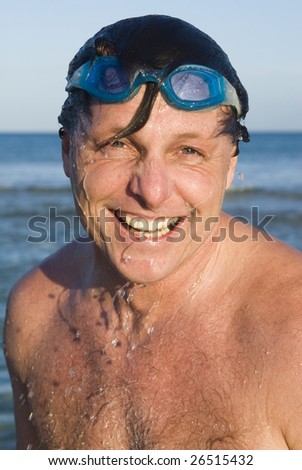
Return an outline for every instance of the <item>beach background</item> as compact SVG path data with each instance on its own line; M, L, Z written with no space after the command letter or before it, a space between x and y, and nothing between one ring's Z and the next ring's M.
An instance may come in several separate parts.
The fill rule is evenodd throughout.
M0 313L1 339L7 296L12 286L22 275L73 237L67 225L59 222L52 224L49 216L51 208L55 208L55 217L64 216L70 220L75 213L69 182L65 176L61 165L60 140L56 134L11 134L0 134L0 215L1 219L0 286ZM270 234L279 238L302 252L302 133L252 133L250 144L242 143L236 177L233 186L227 193L224 205L225 210L235 216L242 216L251 222L260 223L266 215L274 217L265 228ZM11 387L1 346L0 353L0 429L1 449L15 449L15 435ZM33 226L29 221L35 216L41 216L40 222ZM259 212L256 219L252 220L252 207L256 207ZM44 241L40 241L42 232L37 229L38 225L43 228L43 234L47 233ZM29 242L28 237L35 238L34 242Z
M215 0L215 3L196 0L175 0L171 2L138 0L106 2L99 0L53 0L47 3L36 0L0 0L0 48L1 62L0 87L0 213L1 217L0 278L0 450L15 449L15 434L11 388L2 349L2 330L8 293L16 281L32 267L72 238L67 226L59 222L53 225L49 217L51 208L55 208L56 217L68 217L70 221L74 215L73 202L68 180L62 171L57 118L66 96L65 88L68 63L84 42L103 26L127 17L151 14L162 14L179 17L193 24L212 36L228 54L249 94L250 108L247 118L247 126L251 133L251 143L242 145L235 181L224 202L224 209L234 215L241 216L250 221L261 222L266 216L273 217L265 227L267 231L302 252L302 95L301 91L302 71L300 48L302 41L302 0L254 0L250 3L239 0ZM40 217L40 233L32 230L33 217ZM36 238L35 243L29 243L28 237ZM45 240L38 242L42 232Z

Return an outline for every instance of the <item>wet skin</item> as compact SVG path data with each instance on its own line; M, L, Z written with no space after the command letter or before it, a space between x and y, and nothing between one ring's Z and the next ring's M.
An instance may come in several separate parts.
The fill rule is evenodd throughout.
M229 136L220 134L223 109L192 113L171 109L159 96L147 124L135 134L118 141L110 139L129 122L141 98L139 94L128 103L113 105L94 105L92 124L85 139L71 143L66 136L63 145L64 168L72 183L77 209L94 239L93 243L67 245L21 280L11 294L6 323L6 352L14 390L18 443L18 448L83 449L302 449L302 398L299 393L302 377L302 323L298 299L301 295L301 255L276 240L268 241L256 230L247 225L238 225L237 237L245 242L237 243L230 232L230 217L220 211L225 190L231 183L236 165L235 148ZM133 218L144 225L147 237L134 227ZM156 232L152 230L158 217L163 223Z
M104 146L100 145L126 126L140 103L143 89L139 94L128 103L112 105L94 105L93 110L93 120L86 139L77 143L76 150L71 153L67 142L66 147L69 151L64 154L65 168L72 181L79 212L83 214L84 226L88 224L98 245L107 255L118 271L127 279L137 282L149 282L159 280L175 271L198 251L204 251L204 245L218 227L210 223L208 230L204 229L207 220L220 214L225 188L231 184L236 163L235 146L228 135L217 135L222 127L223 113L220 109L200 112L189 112L173 109L159 96L147 124L137 133L119 141L113 141ZM118 210L121 217L126 214L133 219L154 225L154 220L179 217L181 233L174 230L165 235L155 232L155 237L133 242L135 238L115 216ZM205 243L196 243L191 235L196 233ZM108 222L95 223L100 217ZM102 243L102 238L110 239L110 243Z

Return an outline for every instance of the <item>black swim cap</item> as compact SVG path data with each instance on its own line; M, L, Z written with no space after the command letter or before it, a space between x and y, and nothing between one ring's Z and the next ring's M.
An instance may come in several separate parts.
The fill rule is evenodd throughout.
M222 74L235 88L241 105L241 118L244 118L248 110L248 95L240 80L227 55L215 41L209 36L192 25L182 20L164 15L148 15L140 17L125 19L103 28L85 43L70 63L67 80L71 77L74 71L84 63L98 55L115 55L120 58L126 68L132 69L157 68L169 68L173 69L182 64L198 64L206 66L215 70Z

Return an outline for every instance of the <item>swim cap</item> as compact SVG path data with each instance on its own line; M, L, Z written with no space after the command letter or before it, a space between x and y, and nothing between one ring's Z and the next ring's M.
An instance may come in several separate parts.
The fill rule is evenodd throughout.
M83 64L97 55L116 55L129 70L137 69L168 68L173 69L183 64L197 64L206 66L219 72L233 85L237 93L241 107L241 113L240 118L244 118L248 110L248 95L240 80L227 55L212 38L189 23L179 19L164 15L149 15L140 17L125 19L103 28L98 32L83 45L69 65L67 80L71 77L75 70Z

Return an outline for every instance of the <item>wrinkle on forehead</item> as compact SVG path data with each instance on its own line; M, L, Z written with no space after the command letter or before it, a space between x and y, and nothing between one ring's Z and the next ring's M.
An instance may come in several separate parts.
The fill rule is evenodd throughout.
M196 111L189 111L181 110L171 107L163 98L159 92L152 109L151 114L146 124L138 131L134 134L138 135L145 130L153 130L159 135L163 136L173 128L175 134L185 134L189 129L197 133L203 138L218 137L222 127L225 115L220 108L208 110ZM141 89L138 94L131 100L124 103L108 104L94 103L92 109L92 124L90 130L93 137L97 137L97 134L106 134L106 139L113 138L120 133L126 128L133 117L141 101L143 93Z

